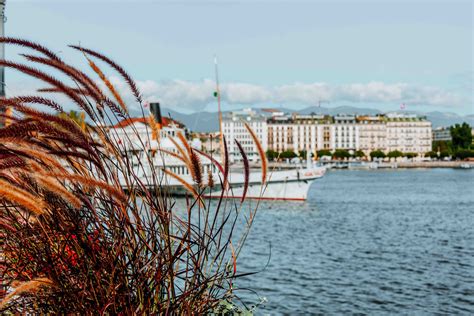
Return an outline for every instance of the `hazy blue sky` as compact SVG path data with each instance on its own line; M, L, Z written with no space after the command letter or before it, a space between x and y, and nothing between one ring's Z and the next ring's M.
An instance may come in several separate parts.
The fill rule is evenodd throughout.
M325 106L349 105L375 107L385 111L398 109L403 102L409 110L446 111L473 115L473 6L471 1L374 1L370 2L358 1L232 1L180 1L176 3L157 1L33 1L8 0L6 34L42 42L54 50L60 51L64 59L80 63L81 55L65 47L70 43L98 49L121 63L139 82L147 98L160 100L164 106L177 107L183 110L200 110L213 108L213 55L218 54L224 101L228 107L244 105L279 105L296 108L317 104L318 100L330 100ZM18 93L30 85L21 82L22 78L8 71L9 93ZM8 58L15 58L19 50L10 46L6 48Z

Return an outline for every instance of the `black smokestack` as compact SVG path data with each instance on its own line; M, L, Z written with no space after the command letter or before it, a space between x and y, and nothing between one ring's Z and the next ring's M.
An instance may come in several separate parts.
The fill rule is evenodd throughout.
M160 106L160 103L156 102L154 103L150 103L150 108L151 112L155 119L155 121L161 125L162 125L162 118Z

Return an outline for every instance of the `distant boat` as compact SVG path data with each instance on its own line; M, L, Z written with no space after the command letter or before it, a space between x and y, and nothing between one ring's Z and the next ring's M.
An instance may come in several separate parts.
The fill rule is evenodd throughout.
M370 169L378 169L378 163L376 162L370 162L369 164L368 162L369 168Z
M459 166L461 169L470 169L471 167L472 166L468 163L464 163Z
M343 162L336 162L333 167L333 168L338 169L348 169L349 167L349 163Z
M365 170L370 169L370 165L364 162L357 161L353 161L348 163L348 169L355 170Z

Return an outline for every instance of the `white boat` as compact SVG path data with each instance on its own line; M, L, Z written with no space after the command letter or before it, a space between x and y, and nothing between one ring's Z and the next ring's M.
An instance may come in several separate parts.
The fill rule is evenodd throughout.
M162 190L166 190L173 195L184 195L189 193L181 181L163 172L163 168L178 176L188 184L197 187L187 166L182 160L168 154L168 152L178 153L174 143L165 137L160 142L152 141L148 153L136 150L131 150L127 153L134 167L134 171L138 176L139 181L151 189L155 186L159 185ZM247 199L303 201L307 199L309 188L314 181L324 176L326 169L322 167L310 167L287 170L268 171L266 184L262 186L262 172L258 170L250 170L246 195ZM215 184L212 191L208 189L203 192L203 196L211 198L219 198L222 192L220 184L223 176L213 162L205 156L200 157L203 174L202 178L205 183L211 173ZM231 170L228 177L229 189L224 191L223 197L241 199L244 194L245 178L243 170ZM124 175L118 175L124 188L128 188ZM155 179L163 180L157 184ZM144 155L153 155L148 158Z

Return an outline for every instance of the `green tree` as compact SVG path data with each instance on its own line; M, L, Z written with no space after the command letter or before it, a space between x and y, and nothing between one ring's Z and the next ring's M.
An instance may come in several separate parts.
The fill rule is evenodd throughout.
M437 152L438 151L451 151L452 146L452 142L450 141L435 141L432 143L432 147L433 151Z
M408 158L411 159L418 156L418 154L413 152L406 152L408 153L405 153L402 155Z
M290 159L297 157L297 155L294 151L288 150L287 151L283 151L280 155L281 158Z
M458 149L460 150L455 151L453 156L457 159L459 159L463 160L469 158L474 158L474 150L462 149Z
M443 150L445 151L440 151L440 158L443 159L443 158L451 156L451 152L447 150Z
M270 149L266 151L266 155L269 160L273 160L277 158L278 156L278 152L274 151Z
M425 153L425 157L428 157L434 159L434 158L438 158L437 152L433 151L428 151L430 152Z
M342 149L336 149L332 157L336 159L340 159L349 158L351 157L350 153L346 150Z
M306 150L302 150L298 152L300 153L297 155L303 159L306 159L307 153L307 151Z
M392 151L387 154L387 157L392 158L396 158L404 156L402 155L404 154L400 151L397 150L393 151Z
M373 159L376 158L385 158L386 156L384 152L380 150L375 150L370 153L370 157Z
M454 125L450 129L452 140L453 147L456 149L462 148L463 149L468 149L471 147L472 141L472 134L471 127L465 121L462 125L458 124Z
M328 156L332 156L332 154L330 150L322 149L324 150L321 150L317 151L317 156L319 157Z
M366 156L364 152L361 150L357 150L354 154L355 157L362 158Z

